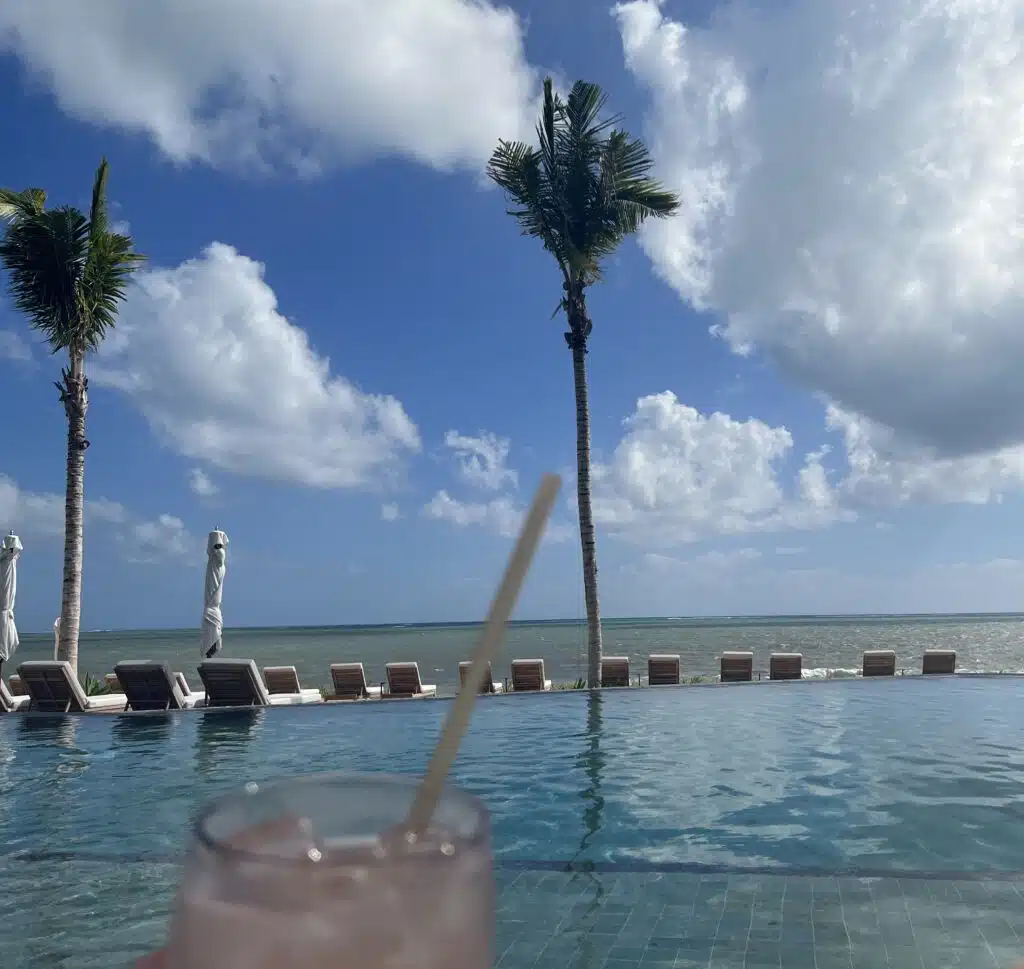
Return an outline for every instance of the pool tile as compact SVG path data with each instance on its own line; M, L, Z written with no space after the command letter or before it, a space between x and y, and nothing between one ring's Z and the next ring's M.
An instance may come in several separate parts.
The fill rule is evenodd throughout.
M499 870L495 952L497 969L1015 969L1024 960L1024 890L1018 881L911 879L807 879L794 875L707 876L690 873L622 871L578 874L559 871ZM104 906L128 884L166 883L166 904L179 874L172 865L165 872L146 865L66 865L59 879L48 877L46 869L11 861L5 864L5 877L19 903L2 912L13 932L23 927L22 938L2 951L2 964L40 969L51 965L92 966L98 953L89 950L77 961L65 958L60 925L49 918L45 901L87 884L91 905ZM166 905L158 911L150 905L123 928L110 927L104 936L105 952L118 954L113 964L123 964L147 949L164 932Z
M850 949L846 947L816 947L813 950L814 963L817 969L852 969L852 958Z
M679 953L673 965L673 969L708 969L709 961L709 957L705 956L693 958L683 953Z
M977 922L976 927L983 940L995 949L1000 946L1019 942L1016 931L1003 919L982 919Z
M887 943L885 947L889 964L900 969L922 969L921 955L917 947L913 944L897 945L891 945Z
M609 960L621 960L637 962L643 955L646 949L646 945L613 945L610 950L608 956Z
M959 949L953 950L957 957L961 969L997 969L997 965L993 955L986 947L978 946L968 949ZM1000 966L998 969L1006 969Z

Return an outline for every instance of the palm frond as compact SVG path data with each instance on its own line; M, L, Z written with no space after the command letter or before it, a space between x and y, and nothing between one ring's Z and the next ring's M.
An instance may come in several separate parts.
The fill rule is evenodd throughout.
M90 238L95 239L100 237L108 231L108 221L106 201L106 188L109 172L109 168L106 158L102 158L94 178L89 218L90 228Z
M31 325L42 332L54 351L69 346L79 328L78 293L88 254L88 223L82 213L70 207L61 207L30 216L20 216L11 223L0 245L0 262L8 272L8 288L14 307L27 316Z
M507 198L518 207L507 210L518 222L524 234L539 238L547 249L553 253L561 264L564 258L559 246L559 224L562 216L555 204L555 196L542 159L542 152L521 142L508 142L500 141L487 166L488 176L504 190Z
M569 130L573 138L580 141L594 141L619 121L619 116L613 116L602 119L600 115L607 103L607 96L598 85L583 81L576 81L565 104L565 115Z
M114 322L118 306L126 297L129 278L145 258L134 251L131 237L110 231L106 207L106 187L109 169L104 158L95 176L89 217L71 206L46 210L44 191L31 188L20 193L0 188L0 215L8 225L0 243L0 265L8 271L8 290L15 308L26 315L31 325L42 333L54 352L65 349L94 349Z
M124 300L132 273L136 271L145 259L143 255L134 251L130 236L109 232L92 239L81 287L82 319L89 322L81 335L83 345L91 349L96 349L108 330L114 326L119 304Z
M9 222L20 217L31 217L42 213L45 206L46 195L44 189L32 188L19 192L0 188L0 219Z

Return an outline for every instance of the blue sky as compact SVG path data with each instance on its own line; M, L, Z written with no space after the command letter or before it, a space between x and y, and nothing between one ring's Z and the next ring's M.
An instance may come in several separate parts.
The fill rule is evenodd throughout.
M0 93L9 114L0 185L46 187L52 202L85 206L95 165L108 156L114 212L150 259L106 348L91 364L83 628L190 626L199 621L206 530L223 527L231 541L224 609L228 625L464 620L482 617L530 492L544 470L566 474L564 496L519 608L521 618L583 615L573 501L574 424L570 359L553 313L560 287L552 259L518 231L480 172L497 138L529 134L541 77L595 79L655 154L659 176L683 196L683 215L624 245L589 298L595 327L589 359L602 605L605 616L1020 609L1024 411L1019 161L1016 85L1024 68L977 58L974 44L1008 52L1019 39L1014 2L959 16L951 4L908 3L881 13L845 0L799 0L742 7L637 1L613 9L576 0L499 7L458 0L380 0L370 16L355 0L251 4L244 19L229 0L209 0L200 14L168 1L94 0L87 18L72 0L37 0L0 9ZM17 614L22 629L47 629L59 608L65 422L52 385L60 369L6 302L0 303L0 405L7 414L0 471L0 525L22 535Z

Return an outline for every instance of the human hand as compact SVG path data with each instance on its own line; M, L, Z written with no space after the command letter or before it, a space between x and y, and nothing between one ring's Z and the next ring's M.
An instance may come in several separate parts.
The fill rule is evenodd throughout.
M135 963L134 969L166 969L167 964L166 959L166 950L161 950L141 958Z

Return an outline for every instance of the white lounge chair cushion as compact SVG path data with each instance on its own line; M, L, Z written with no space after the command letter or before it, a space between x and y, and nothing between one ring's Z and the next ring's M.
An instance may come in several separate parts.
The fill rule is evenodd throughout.
M304 689L296 694L268 694L269 705L298 705L322 702L322 696L319 689Z
M28 694L20 695L15 695L11 693L7 685L0 678L0 699L2 699L2 705L1 709L13 712L19 712L26 709L31 702L31 698Z
M105 711L118 709L123 711L127 705L127 696L122 693L113 693L88 696L87 699L88 703L87 710Z

